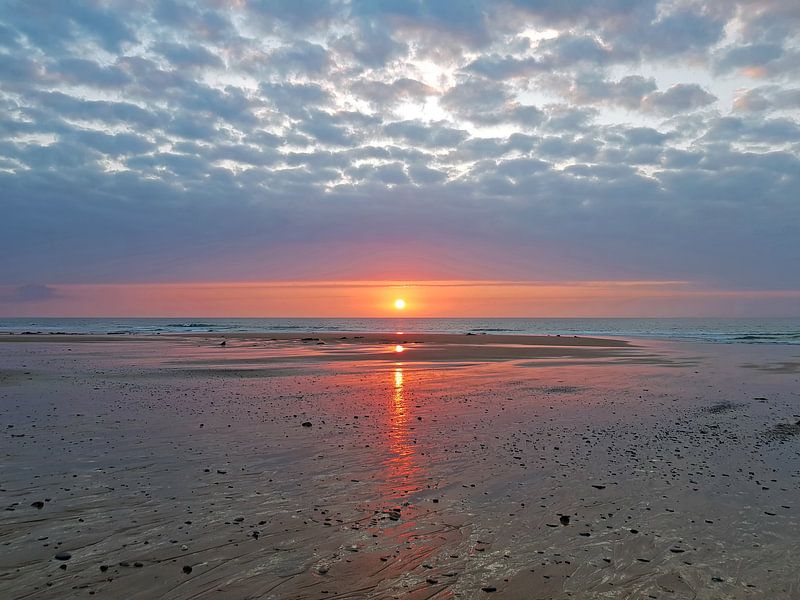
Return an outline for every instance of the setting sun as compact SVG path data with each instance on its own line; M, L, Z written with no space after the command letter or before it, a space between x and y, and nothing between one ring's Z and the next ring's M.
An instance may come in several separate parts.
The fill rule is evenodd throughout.
M406 307L406 303L404 299L399 298L394 301L394 307L398 310L402 310Z

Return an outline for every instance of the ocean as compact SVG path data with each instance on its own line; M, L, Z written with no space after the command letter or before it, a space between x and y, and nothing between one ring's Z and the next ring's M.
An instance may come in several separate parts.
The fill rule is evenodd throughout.
M800 319L756 318L718 319L696 318L399 318L113 318L0 318L0 333L25 333L139 334L271 332L378 332L479 333L576 335L699 341L717 343L772 344L800 344Z

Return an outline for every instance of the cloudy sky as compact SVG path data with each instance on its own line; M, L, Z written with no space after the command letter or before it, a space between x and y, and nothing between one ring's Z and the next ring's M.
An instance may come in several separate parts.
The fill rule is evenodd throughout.
M323 2L316 0L5 0L0 9L0 314L113 314L125 298L158 300L156 313L268 314L293 308L268 302L285 295L277 281L329 282L319 289L336 289L336 282L486 282L488 305L448 309L442 288L473 297L475 286L421 284L417 290L439 289L439 308L418 314L477 313L505 298L503 314L565 313L531 302L545 291L573 313L690 314L800 314L800 4L795 0L473 0L360 0ZM352 285L342 283L338 297L302 310L331 314L379 314L379 309L353 304ZM591 305L587 289L619 290L612 303ZM200 283L207 295L187 300Z

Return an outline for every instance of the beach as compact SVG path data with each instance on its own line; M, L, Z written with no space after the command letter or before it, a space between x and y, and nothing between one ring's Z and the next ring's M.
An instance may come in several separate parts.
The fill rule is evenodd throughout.
M461 598L800 598L800 578L794 565L800 549L800 351L796 346L724 344L547 336L335 332L329 333L114 335L0 335L0 416L2 464L0 530L0 597L7 598L396 598L428 599Z

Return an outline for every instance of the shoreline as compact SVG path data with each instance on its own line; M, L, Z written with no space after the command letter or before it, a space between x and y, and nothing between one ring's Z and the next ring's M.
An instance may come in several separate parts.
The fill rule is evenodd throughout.
M183 339L242 340L259 341L313 341L359 343L418 343L467 344L473 345L510 344L529 346L553 345L558 346L583 346L626 347L632 345L627 340L584 336L540 335L518 334L460 334L438 333L394 332L322 332L311 330L302 332L243 332L225 333L219 332L207 333L197 332L149 334L94 334L72 333L0 333L0 342L33 341L62 342L143 340L147 341Z

